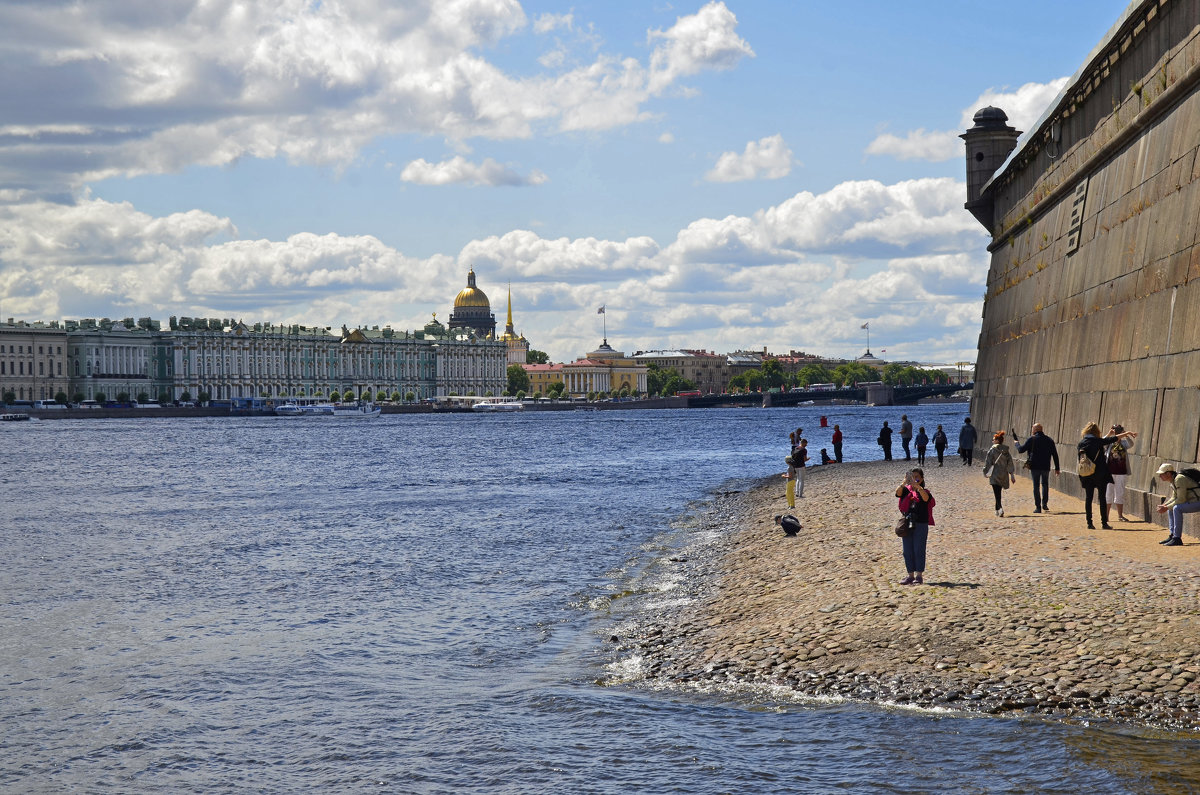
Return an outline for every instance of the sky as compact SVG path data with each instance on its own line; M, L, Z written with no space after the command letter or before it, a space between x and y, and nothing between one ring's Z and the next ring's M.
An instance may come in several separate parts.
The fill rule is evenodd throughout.
M314 326L421 328L434 314L444 323L472 267L502 330L510 291L515 329L555 361L573 361L607 340L617 350L691 349L797 351L850 359L870 349L884 359L935 363L974 362L988 265L988 234L966 211L962 133L979 107L998 105L1020 131L1029 129L1125 9L1126 0L941 0L555 2L481 0L0 0L0 318L21 320L195 316Z

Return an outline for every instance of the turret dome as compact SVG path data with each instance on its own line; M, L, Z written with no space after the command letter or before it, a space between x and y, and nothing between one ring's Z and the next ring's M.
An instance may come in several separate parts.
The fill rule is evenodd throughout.
M453 304L455 308L466 307L478 307L490 310L490 301L484 292L480 289L476 287L474 270L470 269L468 276L468 286L458 293Z

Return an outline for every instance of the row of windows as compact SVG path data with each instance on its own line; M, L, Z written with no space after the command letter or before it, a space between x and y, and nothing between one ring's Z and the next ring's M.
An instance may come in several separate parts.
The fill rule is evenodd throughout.
M13 346L9 345L8 354L33 354L33 345L26 346L22 345ZM46 347L56 348L56 350L51 350L51 354L61 355L62 351L61 346L37 346L37 354L44 354ZM3 353L3 346L0 344L0 353Z
M24 362L8 362L0 361L0 375L26 375ZM38 362L38 371L37 375L42 376L47 375L45 365L49 363L50 375L55 375L55 363L52 359L47 362ZM62 365L60 360L57 365L57 375L62 376ZM30 362L28 375L33 375L33 363Z

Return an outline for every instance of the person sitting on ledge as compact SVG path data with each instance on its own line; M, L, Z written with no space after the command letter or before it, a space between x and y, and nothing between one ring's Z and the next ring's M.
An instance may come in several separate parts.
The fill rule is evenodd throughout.
M1168 513L1169 537L1160 543L1166 546L1177 546L1182 545L1183 514L1200 511L1200 485L1194 477L1189 477L1195 470L1190 470L1185 473L1177 473L1171 463L1163 463L1156 472L1161 481L1172 483L1172 495L1156 508L1159 513Z

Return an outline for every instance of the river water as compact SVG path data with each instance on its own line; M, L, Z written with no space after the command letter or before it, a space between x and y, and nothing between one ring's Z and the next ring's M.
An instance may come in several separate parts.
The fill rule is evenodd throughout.
M57 420L1 426L0 531L5 553L0 580L0 787L4 792L505 792L769 792L1156 793L1200 790L1180 760L1197 755L1198 738L1126 728L798 701L776 692L692 693L612 676L623 663L607 638L636 619L637 598L671 589L654 572L664 558L703 544L695 519L715 491L738 489L783 468L787 431L802 424L815 459L830 437L817 423L822 413L846 432L846 460L878 457L874 439L883 418L898 428L901 411L929 430L943 422L954 446L965 405L909 408L828 407L404 416L362 420L256 418Z

